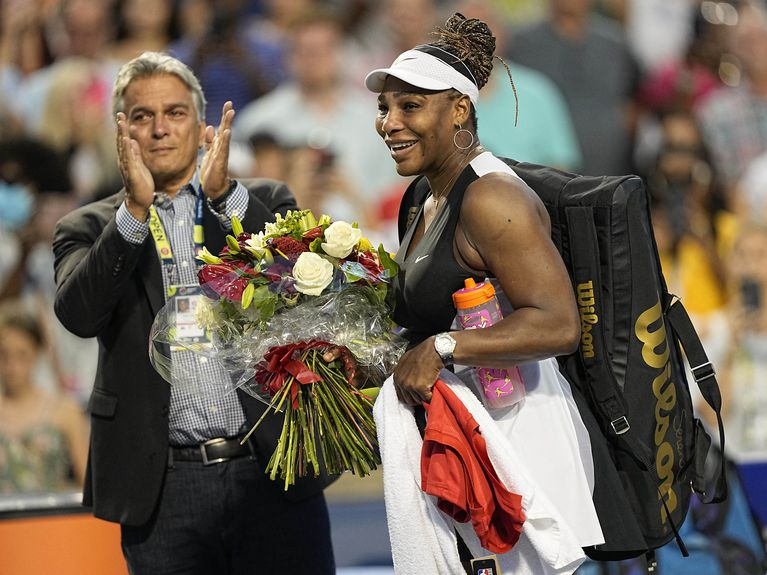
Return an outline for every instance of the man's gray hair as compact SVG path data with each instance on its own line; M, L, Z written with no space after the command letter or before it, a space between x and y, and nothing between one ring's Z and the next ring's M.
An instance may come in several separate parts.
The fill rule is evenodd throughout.
M198 121L204 121L205 117L206 101L201 85L194 73L188 66L179 60L165 53L148 51L124 64L119 71L112 91L112 101L113 115L124 111L124 95L129 85L135 80L142 78L163 75L174 75L187 85L191 92L197 115Z

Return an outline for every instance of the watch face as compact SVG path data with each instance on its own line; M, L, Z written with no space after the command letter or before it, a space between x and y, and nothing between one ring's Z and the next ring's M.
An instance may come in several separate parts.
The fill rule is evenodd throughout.
M435 347L439 355L443 357L452 355L456 344L455 340L451 336L447 334L442 333L437 335L435 341Z

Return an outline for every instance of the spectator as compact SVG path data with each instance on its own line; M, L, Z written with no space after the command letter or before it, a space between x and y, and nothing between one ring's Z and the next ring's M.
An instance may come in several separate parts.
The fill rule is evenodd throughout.
M316 0L263 0L257 3L262 7L260 13L251 18L243 25L245 36L257 44L262 57L269 69L273 79L277 84L285 81L291 76L287 60L292 29L296 22L302 19L306 13L316 9L321 4ZM336 4L325 0L322 4Z
M363 77L372 68L388 65L402 52L413 46L431 41L430 35L439 19L438 0L388 0L384 2L377 2L364 19L359 24L354 34L356 53L346 55L350 64L353 78Z
M5 73L17 74L23 78L48 65L52 62L51 50L45 34L45 27L48 11L43 0L3 0L0 4L0 65Z
M116 38L110 49L110 57L120 64L137 56L144 51L161 51L166 50L169 44L177 39L178 34L174 0L119 0L116 7L118 15Z
M629 45L644 73L651 73L666 62L682 58L693 34L693 14L698 8L698 1L684 0L623 0L626 12L626 34Z
M658 113L673 110L685 110L691 113L710 95L717 89L723 86L719 76L722 59L725 50L724 37L727 26L719 20L713 22L705 17L702 10L699 9L692 13L693 33L684 53L675 58L666 59L649 71L640 89L639 100L642 105L653 112Z
M43 113L57 69L70 58L77 58L89 62L92 67L93 76L107 91L114 78L117 66L107 58L109 48L114 36L114 26L111 8L112 0L60 0L47 25L53 59L53 63L49 66L42 68L15 86L10 86L19 117L25 123L28 134L38 136L45 127Z
M506 62L510 67L515 90L509 84L509 78L504 65L497 59L488 83L483 89L482 98L476 107L480 125L483 145L496 155L575 171L581 168L581 154L568 108L558 87L545 75L535 70L511 61ZM507 45L507 26L487 0L470 0L458 5L455 9L469 18L477 18L486 22L492 30L496 38L496 52L503 54ZM519 122L515 125L516 97L519 103Z
M734 188L731 200L734 211L744 218L748 218L767 221L767 149L748 165L742 177Z
M35 380L35 368L47 345L41 323L18 301L9 300L0 307L0 494L56 491L83 485L87 455L87 424L78 406L71 399L42 389Z
M298 205L303 209L311 209L316 215L332 212L335 219L350 221L358 219L359 213L358 209L329 195L330 189L324 182L329 179L335 159L320 149L315 149L307 145L301 146L289 146L281 143L275 135L267 132L258 132L249 139L251 154L251 166L243 167L244 175L273 178L286 182L295 195Z
M109 103L109 86L107 77L101 74L98 66L91 61L80 57L63 59L50 69L48 79L49 84L42 110L40 127L37 133L40 139L51 146L66 159L68 172L72 181L72 190L80 203L85 203L114 189L119 185L119 173L117 169L117 157L114 150L113 124L110 120Z
M665 114L662 119L662 141L654 168L647 178L648 189L653 199L653 225L664 275L671 291L682 299L712 360L721 355L724 312L727 297L724 263L729 256L738 225L737 217L725 207L722 192L715 171L712 167L693 116L685 111Z
M20 300L45 322L46 331L51 335L48 354L39 361L39 371L44 375L41 379L71 396L80 404L84 405L90 392L96 368L97 347L95 339L82 339L68 332L53 316L52 309L55 287L53 268L52 240L55 222L78 205L73 193L63 157L50 147L34 139L15 139L0 143L0 177L3 183L0 189L0 233L3 237L0 249L0 300Z
M744 173L750 163L767 149L767 13L762 4L745 0L739 9L738 24L731 28L730 48L741 64L742 79L737 86L727 87L714 93L698 108L697 117L706 143L711 151L713 163L730 191Z
M378 196L378 192L386 185L399 180L395 171L379 158L385 147L370 128L370 109L376 105L371 95L359 93L358 97L349 97L357 90L345 79L343 61L343 34L333 13L315 10L296 23L291 40L289 63L294 80L283 84L272 92L248 105L235 119L233 135L237 141L246 142L251 135L261 132L272 133L282 146L302 149L307 147L315 149L310 185L323 188L322 194L327 200L321 210L336 218L353 215L352 220L365 221L366 210Z
M208 0L204 13L208 18L204 33L197 37L183 37L169 47L169 51L193 69L199 78L210 107L208 122L215 125L221 120L219 114L225 102L230 100L238 111L251 101L262 96L274 88L280 80L280 63L278 49L270 40L248 34L244 16L245 0L229 0L222 2Z
M727 433L726 449L736 460L745 456L759 454L763 460L767 455L767 354L767 227L764 222L746 224L739 235L729 262L729 278L732 291L732 300L729 312L730 328L727 340L729 344L720 380L722 385L724 422Z
M549 14L546 20L526 27L515 34L510 51L511 58L519 63L541 71L551 78L561 91L568 105L583 156L581 172L590 175L614 175L632 172L631 157L636 111L633 99L638 81L638 67L628 48L623 32L619 25L591 13L592 0L549 0Z

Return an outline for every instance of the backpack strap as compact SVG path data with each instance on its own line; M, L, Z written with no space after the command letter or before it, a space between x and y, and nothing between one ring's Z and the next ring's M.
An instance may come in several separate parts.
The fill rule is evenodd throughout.
M608 356L605 336L601 320L602 314L601 297L590 298L586 301L579 301L579 306L584 335L590 335L594 353L586 354L581 344L579 355L588 381L589 390L585 390L592 398L603 422L609 424L608 435L615 441L622 441L628 448L628 452L645 471L651 469L653 457L650 449L632 430L627 417L627 411ZM581 294L581 286L588 286L591 292L599 296L602 292L598 244L592 207L577 207L565 208L570 245L570 261L576 293Z
M703 398L716 414L719 436L720 448L724 453L725 441L724 427L721 412L721 395L714 368L708 358L703 346L688 314L681 301L671 294L667 294L666 309L666 316L677 338L681 343L691 368L692 373ZM702 469L697 470L695 479L692 486L695 491L701 495L701 500L705 503L717 503L725 501L727 492L725 458L721 457L721 465L714 478L714 490L710 498L706 498L706 486L703 479ZM705 463L706 455L710 446L710 440L706 442L701 441L698 450L706 450L696 454L699 462Z

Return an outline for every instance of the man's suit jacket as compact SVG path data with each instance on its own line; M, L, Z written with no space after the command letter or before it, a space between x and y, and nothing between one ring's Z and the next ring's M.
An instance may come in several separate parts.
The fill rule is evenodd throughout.
M53 244L57 286L55 312L64 326L80 337L97 337L99 344L98 370L89 405L91 416L91 441L83 504L93 508L94 516L128 525L142 525L148 521L158 502L168 459L168 420L170 401L170 386L151 366L148 352L150 328L157 313L165 303L161 267L151 235L139 246L127 242L117 230L115 215L124 198L124 191L82 207L65 216L57 225ZM266 221L274 221L274 214L297 208L294 198L285 185L269 180L260 179L249 182L249 203L242 227L249 231L260 231ZM252 438L261 466L265 465L276 443L282 419L273 415L266 418ZM217 218L206 208L204 218L205 244L213 254L224 247L226 232ZM286 496L298 499L320 491L328 482L325 477L302 480ZM264 404L239 391L248 423L254 423L265 408ZM282 496L282 485L276 482L275 496Z

